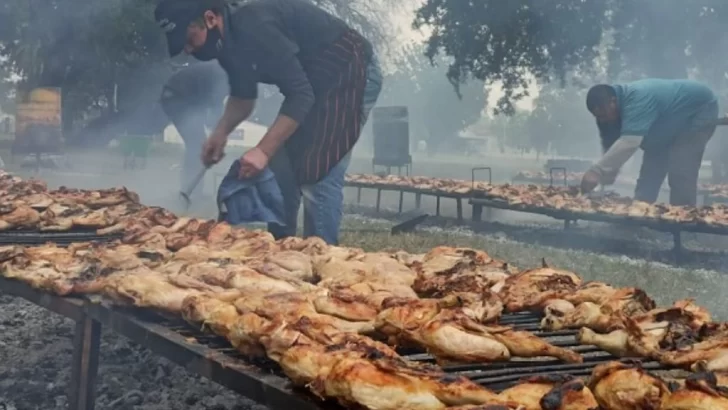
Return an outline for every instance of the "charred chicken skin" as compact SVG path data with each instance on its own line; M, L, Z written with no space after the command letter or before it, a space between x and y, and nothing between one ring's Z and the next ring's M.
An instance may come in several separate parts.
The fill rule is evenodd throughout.
M637 364L628 364L617 362L612 362L599 365L593 370L588 386L593 393L602 410L629 410L660 409L660 404L665 397L669 396L670 392L667 385L660 379L651 375L645 371Z

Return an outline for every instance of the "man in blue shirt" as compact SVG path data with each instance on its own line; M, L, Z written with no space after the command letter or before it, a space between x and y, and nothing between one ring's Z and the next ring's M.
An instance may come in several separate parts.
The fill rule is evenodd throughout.
M603 157L583 177L581 187L584 193L592 191L598 184L613 184L620 169L639 147L644 150L643 159L634 199L651 203L656 201L662 184L667 174L670 188L670 204L675 205L695 205L697 200L697 188L698 176L706 145L714 133L718 121L719 111L717 98L709 87L699 82L687 80L645 79L621 85L596 85L589 90L587 97L587 108L596 118L604 153Z

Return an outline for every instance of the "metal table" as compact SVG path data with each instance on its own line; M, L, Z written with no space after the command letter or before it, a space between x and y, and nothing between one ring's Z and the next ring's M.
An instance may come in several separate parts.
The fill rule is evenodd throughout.
M181 324L173 325L160 316L152 315L143 318L123 310L114 309L78 298L60 297L36 290L21 282L0 277L0 291L14 296L18 296L58 314L71 318L76 321L71 379L74 383L68 386L69 410L93 410L95 403L95 385L98 367L101 328L104 326L168 359L190 371L207 378L272 409L286 409L318 410L322 407L311 396L292 388L286 377L263 370L242 360L240 355L232 348L219 346L219 340L193 331Z
M38 291L21 282L0 278L0 291L23 298L76 321L73 361L72 379L77 382L69 387L69 408L75 410L90 410L94 408L101 326L105 326L114 331L191 371L218 383L272 409L287 409L318 410L322 408L341 408L320 402L304 391L293 388L272 362L251 364L221 337L202 333L178 319L165 317L148 310L115 309L77 298L59 297ZM564 363L556 359L521 359L498 363L469 363L443 366L447 373L468 378L495 391L499 391L514 385L526 377L555 374L577 376L589 376L596 365L619 359L593 346L579 345L575 338L577 330L544 331L539 329L540 317L527 313L503 314L499 324L512 326L516 329L529 331L555 345L571 349L583 354L584 363L572 364ZM433 363L435 359L421 351L399 351L408 360ZM643 368L650 370L666 369L656 361L644 361Z
M722 235L728 235L728 227L694 223L681 223L657 220L651 218L635 217L598 213L578 212L530 206L522 204L511 204L503 200L491 198L471 198L469 203L474 206L493 208L548 216L555 219L564 221L564 228L569 229L572 223L581 220L586 221L636 225L663 232L671 233L673 237L673 252L678 263L682 260L682 254L683 250L681 232L688 232Z

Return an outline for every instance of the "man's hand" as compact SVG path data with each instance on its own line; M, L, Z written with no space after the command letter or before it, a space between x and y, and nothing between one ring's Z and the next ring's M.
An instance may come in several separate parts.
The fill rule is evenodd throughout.
M240 159L240 163L239 178L250 178L255 176L266 168L270 159L259 147L255 147L245 153Z
M224 150L227 142L227 138L213 133L205 142L203 145L201 160L206 167L209 167L218 163L224 156Z
M590 193L592 191L599 185L601 179L599 174L592 170L588 170L584 175L581 182L581 193L584 194Z

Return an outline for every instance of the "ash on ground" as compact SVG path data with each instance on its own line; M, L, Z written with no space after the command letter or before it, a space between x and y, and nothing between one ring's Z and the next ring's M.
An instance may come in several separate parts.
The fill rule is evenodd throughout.
M68 408L67 395L71 375L72 345L74 322L21 299L0 294L0 409L11 410L47 410ZM96 410L158 410L177 409L200 410L264 410L265 408L204 378L197 376L112 332L103 332L101 344L96 392Z

